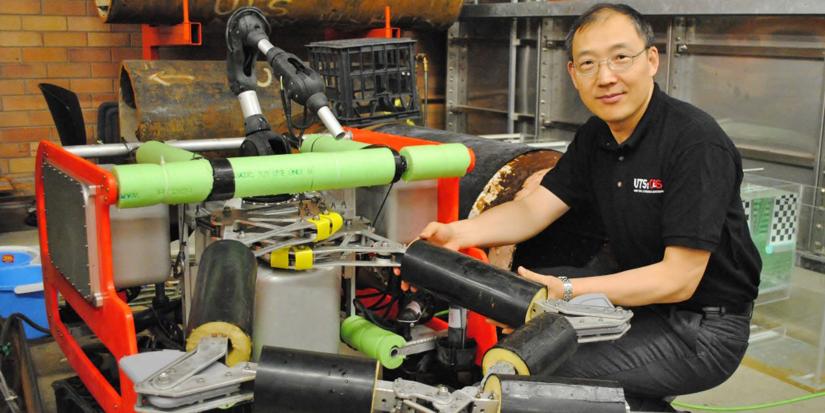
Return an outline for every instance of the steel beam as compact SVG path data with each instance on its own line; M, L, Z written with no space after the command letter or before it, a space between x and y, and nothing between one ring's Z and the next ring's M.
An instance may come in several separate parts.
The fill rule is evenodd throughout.
M661 15L662 16L679 15L684 16L697 15L825 15L825 2L818 0L691 0L672 1L650 0L626 0L625 2L647 16ZM505 3L466 5L462 8L459 20L467 20L487 18L567 17L578 16L590 7L604 1L598 0L577 0L573 1Z

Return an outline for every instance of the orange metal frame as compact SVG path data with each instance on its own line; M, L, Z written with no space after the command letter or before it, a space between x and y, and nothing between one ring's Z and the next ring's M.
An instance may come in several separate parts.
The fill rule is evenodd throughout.
M459 214L459 184L460 178L439 178L437 182L437 221L447 223L458 220ZM376 132L368 130L353 128L345 128L353 133L353 140L369 144L384 145L399 151L405 146L428 145L438 145L438 142ZM480 365L483 354L497 342L497 334L494 326L486 322L486 318L470 310L468 314L467 334L477 342L476 363ZM488 258L482 250L475 248L471 248L461 252L488 263ZM438 330L447 329L447 323L434 318L429 326ZM468 149L471 159L467 172L473 171L475 164L475 154Z
M142 57L146 60L155 60L159 58L157 47L162 46L198 46L202 45L202 27L201 23L195 22L191 22L189 18L189 0L183 0L182 6L183 14L183 18L181 23L171 26L156 26L145 24L141 25L142 39Z
M132 383L124 373L120 372L120 394L113 388L86 355L59 316L58 292L118 361L123 357L137 353L136 339L132 313L129 307L117 294L113 282L109 207L117 201L117 182L112 174L92 163L69 153L56 144L42 140L38 148L36 163L36 194L38 225L43 270L45 303L51 332L70 364L89 391L106 412L132 412L137 399ZM78 181L95 188L93 205L97 221L85 223L93 227L97 237L97 261L102 302L100 307L94 306L81 296L52 263L50 256L47 227L49 223L46 214L43 181L43 168L46 163L50 164Z
M400 38L401 33L400 28L392 27L391 24L391 6L385 6L385 13L384 17L385 25L383 28L379 28L371 29L366 33L364 37L371 38Z

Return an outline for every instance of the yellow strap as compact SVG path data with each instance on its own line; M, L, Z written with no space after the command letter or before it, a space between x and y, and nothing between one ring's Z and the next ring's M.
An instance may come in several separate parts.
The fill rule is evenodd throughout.
M270 264L272 268L288 269L303 270L312 268L314 263L314 252L309 246L298 245L300 246L286 247L272 252L270 258ZM292 255L294 264L290 267L290 254Z
M273 268L289 269L289 247L285 247L271 252L270 259L270 266Z
M323 214L318 216L318 218L308 219L309 222L315 224L316 230L316 241L321 241L327 239L331 234L331 227L332 225L329 218Z
M320 215L320 216L328 218L331 224L330 235L337 233L343 226L344 221L342 216L339 213L332 211L325 213Z
M313 251L310 247L301 245L299 246L293 247L295 262L294 268L297 270L303 270L312 268L314 260L314 255Z

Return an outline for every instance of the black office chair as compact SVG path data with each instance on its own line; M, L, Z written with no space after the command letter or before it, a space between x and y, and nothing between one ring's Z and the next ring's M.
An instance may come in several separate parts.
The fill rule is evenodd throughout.
M98 108L97 125L97 138L99 142L106 144L121 143L121 140L119 128L119 119L118 102L102 102Z
M57 129L62 146L82 145L86 145L86 135L82 112L80 104L76 94L69 90L53 84L43 83L39 83L39 87L44 96Z

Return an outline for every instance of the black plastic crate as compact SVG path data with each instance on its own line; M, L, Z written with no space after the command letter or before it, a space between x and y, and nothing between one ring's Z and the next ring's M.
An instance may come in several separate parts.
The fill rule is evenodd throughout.
M322 75L326 86L326 93L331 102L331 108L341 123L346 125L361 126L380 121L421 117L416 85L415 58L415 40L404 38L364 38L316 42L308 45L311 66Z

